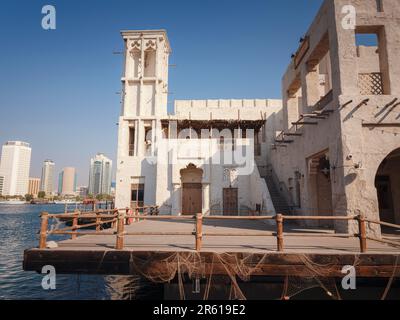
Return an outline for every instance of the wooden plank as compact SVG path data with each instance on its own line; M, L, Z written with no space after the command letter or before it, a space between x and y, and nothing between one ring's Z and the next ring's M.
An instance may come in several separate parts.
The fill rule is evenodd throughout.
M327 267L319 270L326 276L333 277L342 277L341 269L344 265L355 265L358 277L380 277L387 278L400 275L400 268L396 268L396 255L386 255L362 254L357 259L354 255L338 254L331 255L315 254L304 255L300 254L271 253L266 255L256 254L250 256L242 253L230 252L216 256L213 252L187 253L178 253L182 256L182 260L194 263L201 263L200 268L204 270L206 275L211 272L215 275L223 275L227 273L224 264L233 265L239 263L250 268L257 267L251 275L264 276L283 276L287 275L306 276L311 274L310 269L303 261L307 260L311 265L319 266L324 265ZM30 249L24 252L24 262L23 267L25 271L35 271L40 272L44 265L49 264L54 266L58 274L72 273L125 275L140 274L154 274L165 272L167 266L173 269L178 260L174 260L175 252L133 252L124 250L92 251L67 251Z
M297 122L292 122L292 125L318 125L318 122L306 121L301 121Z
M394 122L386 123L388 122L376 123L371 123L363 122L362 125L364 127L400 127L400 122Z
M294 140L275 140L276 143L284 143L289 144L294 142Z
M302 133L284 133L285 136L302 136Z

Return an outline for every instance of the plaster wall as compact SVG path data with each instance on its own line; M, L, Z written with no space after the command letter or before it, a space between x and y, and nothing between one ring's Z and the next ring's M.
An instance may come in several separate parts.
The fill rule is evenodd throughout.
M310 47L297 69L292 62L282 80L283 98L284 128L289 132L294 130L290 122L290 105L287 92L290 88L302 86L304 91L314 90L303 84L306 78L300 74L308 71L305 65L320 51L319 43L325 34L329 35L329 49L332 68L332 83L333 97L323 110L331 110L328 118L315 120L319 124L297 127L302 136L293 138L294 142L286 147L277 148L271 155L272 167L281 181L286 184L293 178L293 172L298 169L301 174L301 208L296 209L299 214L315 213L315 208L313 184L308 175L307 159L313 155L327 149L331 167L332 206L334 215L345 215L362 214L373 219L379 219L379 213L376 190L374 182L379 165L389 153L400 147L400 130L398 125L400 108L396 103L400 100L399 91L400 64L394 59L400 55L400 30L398 1L392 0L383 1L384 12L378 12L375 0L358 1L336 0L325 1L317 16L306 35L310 41ZM377 54L376 48L364 47L356 47L355 30L344 29L341 23L344 15L342 11L343 5L355 5L357 14L357 30L364 32L376 31L380 36L379 48L380 58ZM365 96L360 94L358 74L380 71L384 73L383 80L386 94ZM357 232L357 226L353 223L335 223L335 230L339 232ZM369 225L369 231L379 235L380 231L377 226ZM302 85L297 82L300 77Z

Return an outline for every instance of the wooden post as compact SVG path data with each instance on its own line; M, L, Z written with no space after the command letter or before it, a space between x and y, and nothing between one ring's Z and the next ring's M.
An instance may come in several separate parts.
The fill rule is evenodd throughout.
M203 218L201 213L200 213L196 215L196 230L195 234L196 240L196 251L200 251L202 247L202 224Z
M112 229L115 229L117 225L117 221L115 220L113 220L112 225ZM114 216L116 212L118 216L118 211L113 211L112 213ZM115 219L117 219L117 217L112 217Z
M99 213L100 212L96 212L97 217L96 218L96 232L100 231L100 225L101 219L98 217Z
M280 252L284 251L283 250L283 215L281 214L277 214L275 218L276 219L277 229L277 250Z
M359 231L360 249L361 253L365 253L367 250L367 237L366 226L366 222L363 216L364 215L358 215L357 218L359 227Z
M77 211L74 212L74 217L72 223L72 231L75 232L76 232L77 228L76 227L78 226L78 222L79 212ZM76 239L77 235L78 234L74 233L71 235L71 239Z
M39 248L41 249L45 249L46 247L47 234L48 224L48 212L42 212L41 215L41 228L40 233Z
M124 219L124 224L128 224L129 214L129 209L130 208L126 207L125 212L126 222Z
M124 245L124 231L125 215L125 211L122 211L122 213L118 213L117 224L117 232L116 245L116 249L121 250L123 249Z

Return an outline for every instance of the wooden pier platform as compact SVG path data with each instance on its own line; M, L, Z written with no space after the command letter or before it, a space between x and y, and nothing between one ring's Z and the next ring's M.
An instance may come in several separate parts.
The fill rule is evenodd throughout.
M162 219L147 220L125 225L124 245L122 250L115 249L116 237L106 229L103 235L84 235L76 238L58 242L58 247L50 249L29 249L24 252L24 270L36 271L40 272L43 265L53 265L58 273L113 274L153 274L177 263L175 258L178 254L183 260L202 264L203 273L226 274L226 263L241 264L247 268L253 268L251 274L263 276L310 275L310 266L314 265L323 270L326 265L324 276L343 277L342 268L347 265L355 265L359 277L390 277L400 275L399 263L400 247L368 240L366 253L360 253L360 243L357 237L335 235L331 230L295 228L292 224L285 225L284 234L284 252L277 252L277 238L269 234L277 229L260 220L206 220L202 222L202 246L200 252L194 249L194 237L195 233L193 221ZM400 236L392 235L391 240L400 240ZM156 231L162 235L150 234Z

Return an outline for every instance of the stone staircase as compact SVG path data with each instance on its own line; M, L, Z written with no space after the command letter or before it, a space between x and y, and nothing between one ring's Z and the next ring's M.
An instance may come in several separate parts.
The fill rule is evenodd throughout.
M276 211L276 213L280 213L286 215L292 215L292 207L287 203L286 199L282 196L280 191L276 185L275 184L272 176L266 176L262 178L264 178L266 182L272 201Z

